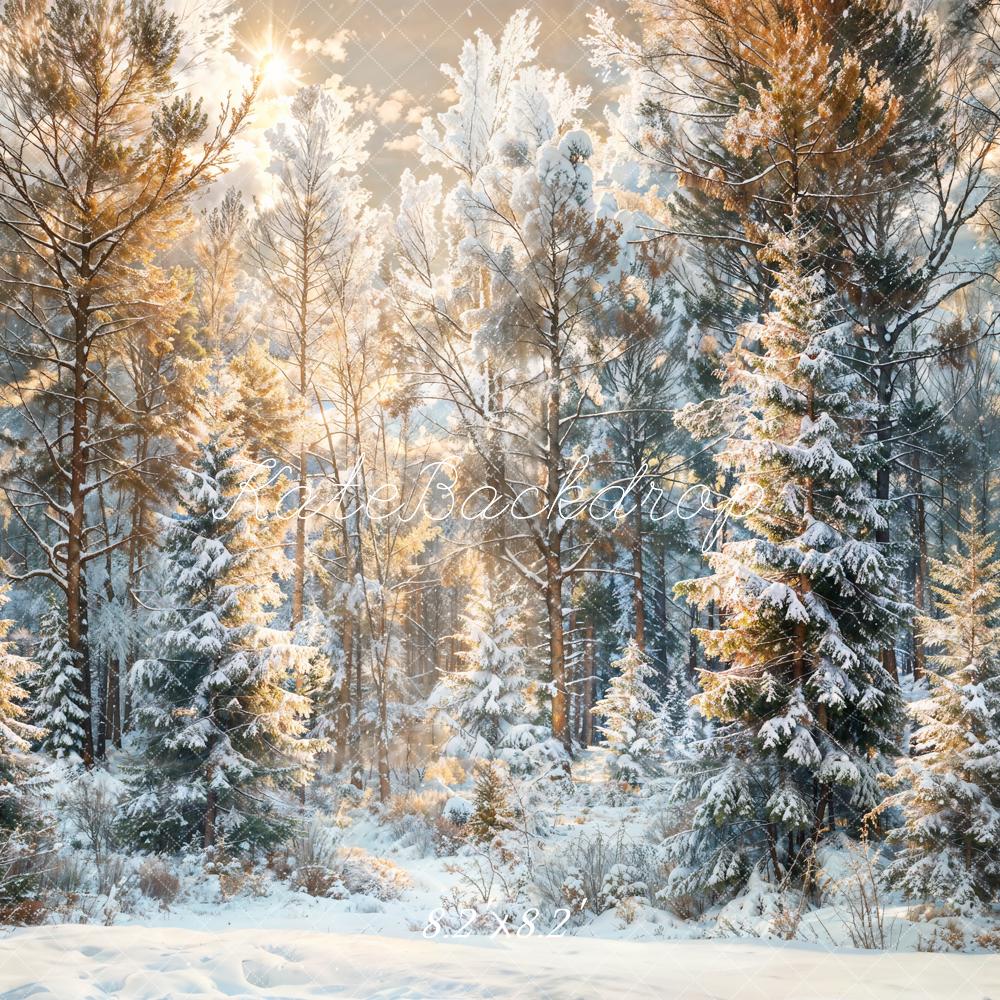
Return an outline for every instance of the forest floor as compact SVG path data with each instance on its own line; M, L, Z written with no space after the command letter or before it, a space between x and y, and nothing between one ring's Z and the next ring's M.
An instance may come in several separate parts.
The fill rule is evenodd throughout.
M64 926L22 929L0 944L0 984L4 1000L90 1000L109 997L131 1000L240 997L291 1000L326 997L375 998L517 998L521 1000L641 1000L989 1000L1000 999L1000 956L883 952L835 952L803 946L719 941L628 942L587 938L441 941L264 928L218 932L177 928Z
M454 830L441 817L468 802L469 787L439 773L384 808L369 800L316 795L302 838L292 845L294 871L262 858L256 866L209 866L199 854L169 861L169 877L158 883L133 856L89 855L83 828L61 830L67 844L78 844L61 863L77 881L43 926L0 931L0 1000L121 998L125 1000L234 997L467 998L481 997L706 1000L1000 1000L1000 923L914 913L895 899L879 900L874 910L858 908L854 891L872 875L871 858L849 845L830 847L820 860L825 881L824 906L806 905L797 894L761 884L721 908L691 913L658 900L656 883L645 885L643 895L573 913L562 907L567 883L596 900L621 866L655 879L655 864L642 868L675 819L666 802L668 788L653 783L638 796L617 791L608 780L605 754L596 749L573 763L573 783L542 781L517 788L531 828L510 831L500 854L448 836ZM53 815L70 815L59 796L79 796L87 781L102 782L84 800L106 805L114 777L77 777L54 783ZM309 882L307 859L339 873L330 885ZM156 890L162 881L175 885L166 899Z

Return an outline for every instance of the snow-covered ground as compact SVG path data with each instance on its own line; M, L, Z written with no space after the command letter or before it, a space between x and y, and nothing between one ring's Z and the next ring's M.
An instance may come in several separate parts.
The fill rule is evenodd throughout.
M831 952L811 947L723 941L630 942L587 938L424 941L418 934L408 938L262 929L210 933L181 928L62 926L21 929L0 943L0 984L3 1000L93 1000L109 996L123 1000L164 1000L178 998L264 997L285 1000L326 997L377 998L519 998L523 1000L655 998L659 1000L994 1000L1000 1000L1000 956L883 952Z
M583 846L601 844L603 859L591 857L591 868L612 871L617 849L639 864L669 818L662 789L651 787L640 796L618 793L607 781L608 762L603 751L590 751L573 764L573 781L521 786L535 832L510 831L508 862L466 840L435 841L428 823L469 788L432 782L396 809L384 810L370 799L310 806L302 842L293 843L293 852L322 850L338 879L316 892L290 869L262 856L251 866L217 866L198 853L156 861L176 884L168 898L143 885L142 859L106 857L101 866L64 819L65 859L52 862L66 882L63 904L51 907L43 926L0 931L0 1000L119 998L126 1000L233 997L468 998L481 997L700 1000L1000 1000L1000 928L994 918L961 919L914 911L894 898L863 914L850 905L858 877L868 878L867 857L833 841L821 854L824 905L805 905L800 895L755 880L744 894L725 904L688 914L657 899L654 886L611 906L592 885L589 908L559 921L560 885ZM97 774L52 782L56 798L89 787L114 793L114 778ZM117 872L99 888L98 870ZM485 900L483 877L496 875Z

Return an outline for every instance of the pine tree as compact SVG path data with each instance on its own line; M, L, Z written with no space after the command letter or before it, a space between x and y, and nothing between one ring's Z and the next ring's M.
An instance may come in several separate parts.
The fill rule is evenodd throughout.
M39 666L34 679L35 695L33 709L33 720L42 730L40 748L58 758L78 759L78 748L84 745L84 730L90 723L90 717L80 694L79 667L65 637L64 621L55 603L51 601L40 625L40 640L34 655Z
M460 638L462 669L446 676L432 698L454 733L444 748L446 755L471 759L502 759L516 770L529 767L528 752L544 735L529 721L525 695L529 682L525 672L524 652L518 640L520 626L515 605L498 603L493 594L495 585L481 579L473 592L464 620L464 630Z
M231 390L225 402L225 418L233 433L238 435L242 453L255 462L269 460L283 462L293 454L300 408L291 402L284 378L274 359L265 347L251 341L245 353L232 359L228 372L231 382Z
M685 666L675 659L668 663L665 675L661 682L662 692L658 714L663 736L669 745L675 746L685 741L692 711L690 701L693 691Z
M506 784L507 777L502 764L489 760L480 760L475 767L475 781L473 809L468 822L469 833L476 839L482 841L488 841L499 832L511 828L513 821L513 812L507 795Z
M208 41L187 36L179 16L158 0L19 0L5 5L0 25L0 85L6 109L0 135L0 216L3 220L2 286L4 363L0 368L5 403L16 411L4 419L19 439L7 460L0 484L31 549L30 566L13 570L13 579L43 576L63 594L65 638L78 672L80 703L90 710L91 694L102 696L101 665L90 660L88 578L106 558L111 540L104 534L116 493L151 487L160 470L151 453L127 454L137 439L148 445L151 426L165 432L179 422L171 379L125 387L121 372L142 356L163 375L178 373L170 362L184 338L182 317L189 305L182 280L160 265L186 224L195 194L224 170L251 109L253 93L226 97L212 116L185 87L185 62ZM219 18L207 12L202 23L215 44L228 40ZM77 749L88 765L95 756L95 725L81 729L85 742ZM91 716L99 720L104 710L98 699Z
M406 345L436 394L447 400L482 469L486 488L503 498L509 524L496 520L484 534L485 551L503 557L545 601L551 733L568 751L572 745L566 611L570 587L593 551L578 535L587 530L584 520L564 516L567 491L574 495L573 450L596 415L591 409L597 373L608 358L618 357L635 326L629 317L643 312L632 284L630 240L622 234L627 213L595 190L593 141L577 124L588 95L560 74L532 65L540 23L522 10L511 17L497 43L482 31L464 45L458 67L444 67L455 91L455 103L420 130L421 156L449 172L456 183L447 194L438 175L419 182L407 170L402 177L394 295L406 318ZM509 545L512 536L529 544Z
M656 756L661 749L663 735L659 713L660 698L647 682L655 675L655 670L636 642L630 639L623 653L611 666L615 672L605 697L593 707L594 714L605 718L605 725L598 728L613 756L612 776L624 785L638 786L643 776L655 769Z
M170 521L165 538L166 609L160 613L150 657L135 664L132 675L140 750L129 775L130 798L125 807L125 818L141 845L156 849L174 849L193 841L212 848L223 837L228 844L267 844L287 831L276 792L305 783L317 744L302 737L309 708L307 699L286 689L290 673L306 668L311 649L293 643L289 634L269 629L271 610L282 598L277 576L286 569L279 543L283 526L273 517L274 494L259 467L246 465L237 450L214 435L202 449L181 496L181 512Z
M891 801L902 807L905 823L889 837L902 847L888 874L909 898L952 904L957 910L991 905L1000 894L1000 567L994 537L982 529L974 504L965 516L965 527L949 559L932 563L933 592L940 618L921 617L917 622L927 646L936 652L929 661L930 698L911 706L922 724L913 737L914 756L901 763L898 776L909 786Z
M28 695L19 682L22 677L34 670L34 664L28 659L17 654L8 636L13 623L9 620L0 620L0 829L10 830L19 825L23 814L23 798L25 787L30 777L31 769L27 756L31 743L43 735L41 730L25 721L26 710L23 704ZM0 607L6 604L8 587L4 586L0 588Z
M878 804L878 775L890 769L899 712L898 689L879 657L901 609L891 598L891 568L883 547L874 540L887 511L874 498L867 471L874 455L859 440L872 409L861 402L860 378L844 359L849 352L848 331L837 319L819 276L805 273L802 264L802 232L774 240L765 257L776 270L775 306L762 323L744 328L744 341L758 343L760 352L740 347L729 354L721 400L688 408L681 417L695 432L712 433L725 411L736 429L718 459L736 481L727 513L748 535L724 542L709 558L712 574L677 586L699 607L715 603L721 613L720 625L695 632L722 668L702 671L696 706L719 727L682 789L700 799L692 831L673 840L677 883L700 888L744 883L753 869L769 865L776 878L795 867L832 821L835 807L857 816Z

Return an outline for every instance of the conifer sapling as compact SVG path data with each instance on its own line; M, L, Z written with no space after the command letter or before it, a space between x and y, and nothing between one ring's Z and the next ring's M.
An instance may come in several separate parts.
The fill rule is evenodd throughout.
M658 756L662 750L663 734L659 698L648 682L656 671L634 640L629 640L623 653L612 665L614 673L605 697L594 706L593 712L606 721L599 729L612 755L612 773L615 779L625 785L638 786L643 776L655 772Z
M890 801L903 809L904 825L889 836L902 850L889 869L889 876L909 898L949 904L958 911L992 905L1000 894L1000 567L994 537L982 529L974 505L966 515L966 525L948 559L932 563L933 592L939 617L921 617L917 622L928 648L934 652L927 671L930 688L929 697L910 706L921 725L912 738L913 757L902 760L898 776L909 786Z

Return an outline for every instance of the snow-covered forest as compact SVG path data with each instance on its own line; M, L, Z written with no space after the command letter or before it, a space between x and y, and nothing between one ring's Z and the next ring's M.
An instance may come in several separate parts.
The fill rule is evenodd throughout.
M576 64L551 59L535 13L461 22L467 38L416 95L305 69L306 56L351 49L351 31L313 39L297 28L250 47L231 5L153 0L3 0L0 37L0 765L0 985L3 997L359 996L1000 998L1000 155L1000 6L993 0L642 0L589 11ZM407 136L386 142L378 124L403 121Z

